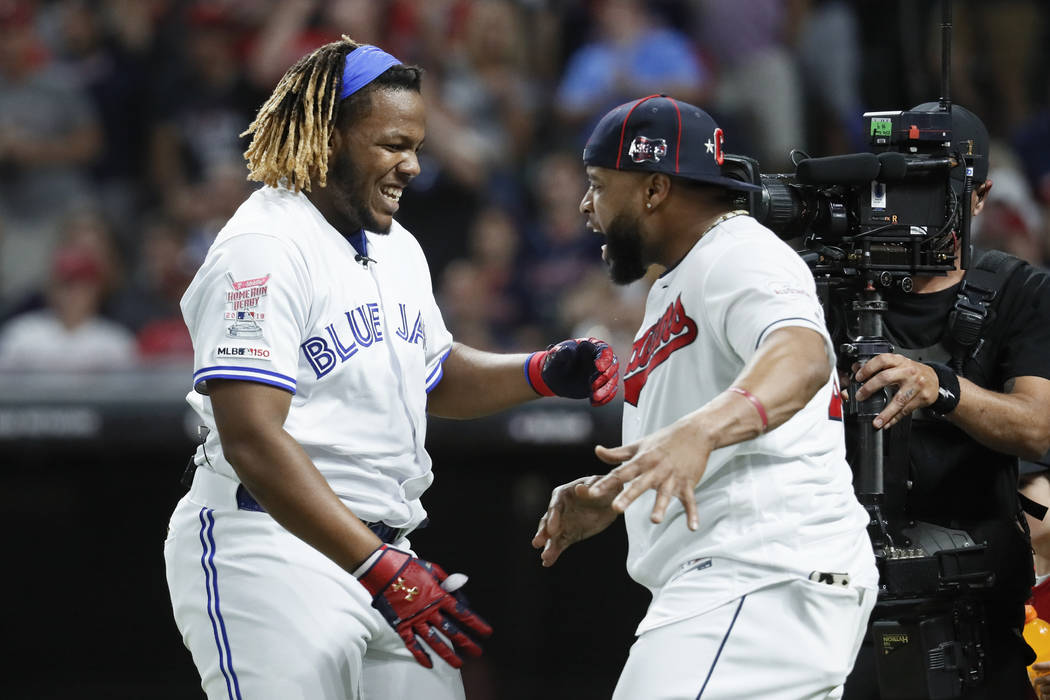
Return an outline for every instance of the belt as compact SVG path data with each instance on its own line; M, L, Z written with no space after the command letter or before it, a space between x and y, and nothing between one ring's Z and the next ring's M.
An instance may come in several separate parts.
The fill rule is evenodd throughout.
M266 512L263 508L243 485L234 480L208 469L198 469L191 458L181 481L190 489L191 495L198 502L212 507L231 508L235 506L240 510ZM392 544L405 537L410 531L426 527L429 519L425 519L414 528L404 527L394 527L382 522L365 522L364 524L386 544Z
M386 544L392 544L403 538L412 530L426 527L429 519L425 519L419 525L414 528L405 527L397 528L382 522L371 522L363 521L366 526ZM236 501L238 509L250 511L265 512L265 510L256 500L242 483L236 490Z

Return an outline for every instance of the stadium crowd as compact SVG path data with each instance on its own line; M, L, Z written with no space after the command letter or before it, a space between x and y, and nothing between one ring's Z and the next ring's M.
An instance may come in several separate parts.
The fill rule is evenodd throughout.
M855 3L835 0L310 0L0 0L0 370L123 368L145 363L188 362L193 352L177 304L219 227L255 185L246 180L241 134L288 64L343 33L424 67L428 120L421 175L413 181L398 217L426 249L446 323L457 338L478 348L508 351L534 347L570 334L609 337L621 358L627 356L645 297L645 282L618 289L609 283L600 259L598 236L589 233L577 208L586 185L580 158L584 137L606 109L642 94L662 92L706 107L730 136L726 149L757 157L764 172L785 172L793 147L815 156L865 150L860 117L865 110L903 109L938 97L940 46L936 2ZM1050 262L1050 79L1046 73L1050 9L1039 0L956 1L952 98L982 116L994 140L990 178L995 183L976 233L979 245L1003 249L1042 266Z

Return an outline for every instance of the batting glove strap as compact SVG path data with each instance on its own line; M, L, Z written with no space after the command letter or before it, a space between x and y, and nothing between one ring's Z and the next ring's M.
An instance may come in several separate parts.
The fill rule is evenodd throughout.
M462 660L453 649L460 650L474 656L480 655L482 650L463 630L485 637L492 633L491 627L471 611L461 595L444 591L441 584L448 576L439 566L416 558L407 553L384 545L370 567L357 578L373 597L372 604L395 630L420 664L428 668L434 664L419 643L420 639L454 668L461 668Z
M531 387L542 396L558 396L576 399L589 398L592 405L599 406L609 402L617 393L619 382L619 365L616 355L607 343L596 338L590 337L566 340L548 347L546 351L535 352L528 356L524 366L525 376Z

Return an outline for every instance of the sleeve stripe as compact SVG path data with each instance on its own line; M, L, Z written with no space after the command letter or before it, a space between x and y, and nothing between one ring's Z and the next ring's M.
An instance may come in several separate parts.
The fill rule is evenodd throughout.
M294 394L296 391L296 386L295 382L289 382L276 379L263 375L259 375L250 371L235 369L233 371L229 370L224 371L220 370L203 374L199 373L194 378L194 387L207 380L216 378L254 381L279 387L287 390Z
M429 394L437 385L440 381L443 376L443 365L438 367L439 372L432 382L428 383L425 388L427 394Z
M437 365L428 375L426 379L426 383L429 387L436 374L440 379L440 375L443 374L443 363L447 358L451 351L451 347L438 361Z
M808 318L804 317L788 317L773 322L767 325L761 332L756 343L755 348L757 349L769 331L776 326L785 325L792 326L803 325L795 323L787 323L791 321L804 321L806 325L812 326L825 335L827 334L827 330Z
M204 367L198 370L193 374L194 378L204 373L222 370L225 371L246 372L270 376L289 383L294 386L296 382L294 378L276 372L254 367L250 367L221 365L217 366Z

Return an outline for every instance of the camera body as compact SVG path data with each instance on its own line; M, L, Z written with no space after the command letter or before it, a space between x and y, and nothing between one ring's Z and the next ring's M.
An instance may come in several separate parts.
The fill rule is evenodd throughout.
M723 174L762 187L760 192L741 193L736 203L784 239L802 239L802 254L816 275L826 275L861 284L870 274L881 287L897 284L908 291L915 274L943 274L955 268L955 236L966 236L960 251L969 251L969 208L952 186L951 172L967 167L964 153L953 152L950 105L942 111L865 112L864 123L871 151L814 159L794 150L795 173L762 174L755 159L726 153Z

